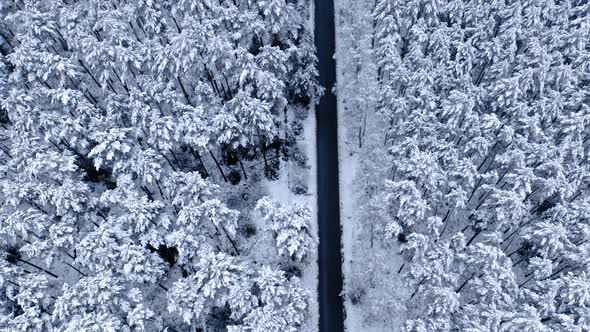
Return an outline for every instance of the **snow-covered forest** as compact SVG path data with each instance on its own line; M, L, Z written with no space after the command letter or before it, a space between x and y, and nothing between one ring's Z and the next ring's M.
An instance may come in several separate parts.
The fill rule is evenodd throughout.
M339 82L346 130L352 158L356 162L354 195L362 211L354 214L355 234L348 236L354 242L347 285L348 307L361 313L348 322L381 331L590 331L590 176L590 3L577 0L514 0L490 1L468 0L379 0L341 7L339 35L342 41L337 60L357 70L338 69L346 80ZM377 87L360 98L348 91L372 85Z
M516 331L527 332L590 331L590 2L583 0L335 0L322 7L322 17L311 0L0 0L0 331L341 332L324 326L328 315L353 332ZM321 131L335 122L316 128L324 107L337 115L338 155ZM319 220L339 213L321 214L320 202L338 203L341 220ZM343 281L339 273L321 273L338 266L342 244L344 289L326 287ZM341 188L329 188L316 178L332 171ZM335 156L318 158L316 147L327 145ZM327 307L344 301L346 312ZM335 43L336 69L331 57Z
M314 260L317 241L308 196L309 156L301 142L306 136L304 123L312 100L320 94L312 34L309 28L310 4L305 0L134 0L2 0L0 10L0 331L313 331L309 324L315 291L304 274ZM287 190L294 204L265 196Z

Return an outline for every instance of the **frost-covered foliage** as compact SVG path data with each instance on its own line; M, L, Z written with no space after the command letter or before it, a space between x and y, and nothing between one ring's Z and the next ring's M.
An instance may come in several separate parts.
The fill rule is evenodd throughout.
M278 254L299 262L307 258L313 245L317 240L310 227L311 211L309 207L301 204L294 204L288 207L281 207L279 203L274 201L268 197L264 197L256 204L256 209L261 212L275 238Z
M239 251L244 239L237 230L240 212L227 206L218 182L240 182L240 171L248 178L242 160L263 159L267 169L267 149L278 149L291 135L285 115L289 107L307 104L320 90L316 83L315 54L309 31L305 30L308 1L194 0L77 0L0 0L0 327L10 331L131 331L193 330L205 327L213 311L231 308L229 325L244 331L289 331L297 329L305 319L308 296L297 278L288 276L274 266L263 267ZM231 174L223 170L239 164Z
M230 318L234 321L242 323L228 326L229 331L267 331L271 332L294 331L304 323L306 309L309 295L308 291L303 289L297 277L286 278L283 271L272 269L266 266L255 271L245 264L236 262L235 258L222 253L214 254L210 253L205 255L194 267L196 271L190 277L177 280L168 293L169 302L168 309L173 312L179 312L186 323L202 320L204 315L213 308L228 305L231 310Z
M386 138L392 172L380 195L375 196L371 211L382 220L383 241L393 244L399 241L406 263L400 271L407 276L412 289L408 306L414 308L404 328L408 331L590 331L588 292L590 236L590 161L590 5L587 1L567 0L511 0L507 1L427 0L378 0L374 11L375 51L379 64L380 113L391 125Z

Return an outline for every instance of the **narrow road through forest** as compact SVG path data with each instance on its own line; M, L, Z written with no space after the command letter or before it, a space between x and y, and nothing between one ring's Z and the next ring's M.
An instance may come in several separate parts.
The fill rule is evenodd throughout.
M340 213L337 126L337 102L336 97L332 92L336 79L336 64L333 56L335 52L335 34L334 5L333 0L314 0L315 8L315 45L317 49L319 74L319 82L326 90L316 109L317 129L317 163L319 250L318 256L319 270L319 332L339 332L344 331L344 314L341 294L343 282L342 267Z

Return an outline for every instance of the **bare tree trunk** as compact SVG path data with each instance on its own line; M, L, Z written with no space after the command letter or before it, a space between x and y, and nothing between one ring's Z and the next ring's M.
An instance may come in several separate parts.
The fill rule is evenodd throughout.
M266 154L266 144L264 143L262 143L262 152L264 161L265 169L265 174L268 174L269 168L268 162Z
M224 182L228 182L227 178L222 169L221 166L218 161L215 157L211 150L209 150L210 154L219 170L224 180Z
M241 160L242 159L237 160L239 161L239 163L244 175L244 179L247 180L248 180L247 174L246 173L245 168Z

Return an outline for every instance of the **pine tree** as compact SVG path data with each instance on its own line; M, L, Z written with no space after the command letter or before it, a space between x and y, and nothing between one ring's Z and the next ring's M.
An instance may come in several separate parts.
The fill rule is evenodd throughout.
M374 12L374 50L379 68L379 114L390 127L385 138L394 175L375 199L375 214L384 219L384 240L402 239L408 280L415 289L411 300L421 308L407 324L406 330L511 330L515 329L550 330L584 330L579 313L584 310L583 295L571 295L571 300L557 296L560 291L564 294L584 281L586 241L586 217L577 213L587 199L584 176L587 171L587 99L588 85L586 72L588 48L581 38L588 38L588 4L575 1L438 1L434 2L412 1L405 3L377 0ZM442 245L457 234L465 235L465 243L451 256L452 270L434 269L433 257L440 257ZM445 281L442 287L452 285L460 296L454 312L440 320L427 304L443 302L452 297L440 290L440 279ZM420 214L407 214L408 203L424 206Z
M278 203L267 197L263 197L256 205L256 209L261 212L265 219L269 224L269 229L273 232L276 243L277 250L279 255L283 255L295 261L301 262L307 258L314 244L317 240L311 231L310 221L311 217L311 210L306 206L297 204L284 208Z
M233 324L241 324L257 304L255 292L256 265L242 247L246 239L237 231L240 212L228 206L225 183L218 185L230 166L224 154L233 153L249 160L262 158L268 146L293 130L283 117L318 92L315 50L306 23L307 1L124 1L112 0L44 1L3 1L0 5L0 206L1 326L17 331L63 330L140 331L182 330L204 326L213 311L230 303ZM206 287L215 291L209 298L198 293L195 298L210 301L201 309L183 301L189 291ZM225 260L236 266L234 283L227 282L225 288L212 285L225 279L219 273ZM308 230L305 208L301 208L300 228ZM161 304L169 299L175 312L169 314ZM293 297L293 301L307 302L307 297ZM291 320L285 330L302 322ZM181 325L182 315L193 325Z

